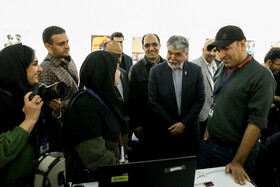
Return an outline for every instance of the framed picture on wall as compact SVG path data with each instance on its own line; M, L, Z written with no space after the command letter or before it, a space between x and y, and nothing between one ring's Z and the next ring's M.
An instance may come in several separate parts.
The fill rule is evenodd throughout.
M91 51L99 50L103 49L103 47L106 42L110 40L110 36L106 35L91 35Z
M253 56L254 56L255 42L254 40L247 40L247 44L246 48L247 52Z

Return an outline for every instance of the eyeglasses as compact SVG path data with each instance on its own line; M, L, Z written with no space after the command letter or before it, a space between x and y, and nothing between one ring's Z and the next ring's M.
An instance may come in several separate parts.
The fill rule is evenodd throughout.
M155 42L153 43L147 43L143 46L146 48L152 47L150 46L157 47L159 44Z
M115 54L119 57L117 58L122 58L123 54Z
M279 68L280 68L280 64L273 63Z

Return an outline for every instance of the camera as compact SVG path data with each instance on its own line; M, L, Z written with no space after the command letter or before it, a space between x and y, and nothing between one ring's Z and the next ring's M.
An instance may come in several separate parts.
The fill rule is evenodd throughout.
M61 82L57 82L51 85L47 86L44 84L40 83L33 85L32 91L34 92L30 95L29 99L32 100L35 95L39 95L45 102L49 101L53 99L59 98L63 98L68 95L68 88L65 83Z

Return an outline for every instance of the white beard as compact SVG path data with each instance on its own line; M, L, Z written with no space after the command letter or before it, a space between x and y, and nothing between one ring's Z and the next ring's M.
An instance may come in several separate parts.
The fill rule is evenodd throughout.
M168 64L171 68L172 69L179 68L180 67L180 63L178 61L174 61L170 60L169 59ZM172 63L176 63L176 65L170 64Z

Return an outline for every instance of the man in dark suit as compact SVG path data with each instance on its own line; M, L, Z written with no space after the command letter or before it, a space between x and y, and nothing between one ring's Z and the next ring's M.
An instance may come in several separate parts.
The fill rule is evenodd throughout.
M205 42L203 49L202 47L202 55L198 58L197 59L190 61L198 65L202 68L202 72L204 81L205 91L205 102L203 107L199 115L200 127L200 136L201 140L202 140L206 127L208 116L209 110L212 103L212 99L214 88L214 83L213 79L216 69L217 71L217 66L214 60L216 56L216 48L214 48L210 50L206 49L209 44L214 42L214 39L210 39Z
M121 54L123 54L122 57L120 67L128 73L133 63L132 62L132 58L124 53ZM110 36L111 40L113 40L117 42L121 45L123 51L123 47L124 35L120 32L115 32Z
M125 160L122 160L122 162L128 162L128 157L127 152L128 148L128 144L130 125L129 108L130 92L129 85L128 76L127 72L120 67L119 66L120 76L119 83L116 87L116 91L118 98L122 101L123 105L122 104L121 109L123 112L123 122L121 123L122 127L121 131L122 135L122 144L124 148L124 154ZM118 42L114 41L109 41L104 44L104 50L116 53L118 57L118 62L121 63L122 55L122 48Z
M131 120L131 126L136 136L140 141L134 146L133 150L135 157L135 161L152 159L148 153L150 148L153 150L153 147L150 147L150 139L155 135L150 133L149 128L154 122L154 117L151 112L148 106L148 81L149 77L150 69L154 66L165 61L159 54L160 49L161 45L159 36L153 33L147 33L142 38L142 47L146 55L139 61L132 66L129 73L129 77L131 98L131 110L130 114Z
M149 105L157 120L151 129L155 133L153 141L151 143L154 147L154 152L152 153L158 158L166 158L193 155L197 155L199 144L199 123L198 116L203 106L205 98L203 76L199 66L187 61L188 51L189 44L185 37L179 36L171 36L167 42L167 62L159 64L151 69L148 87L148 93Z

